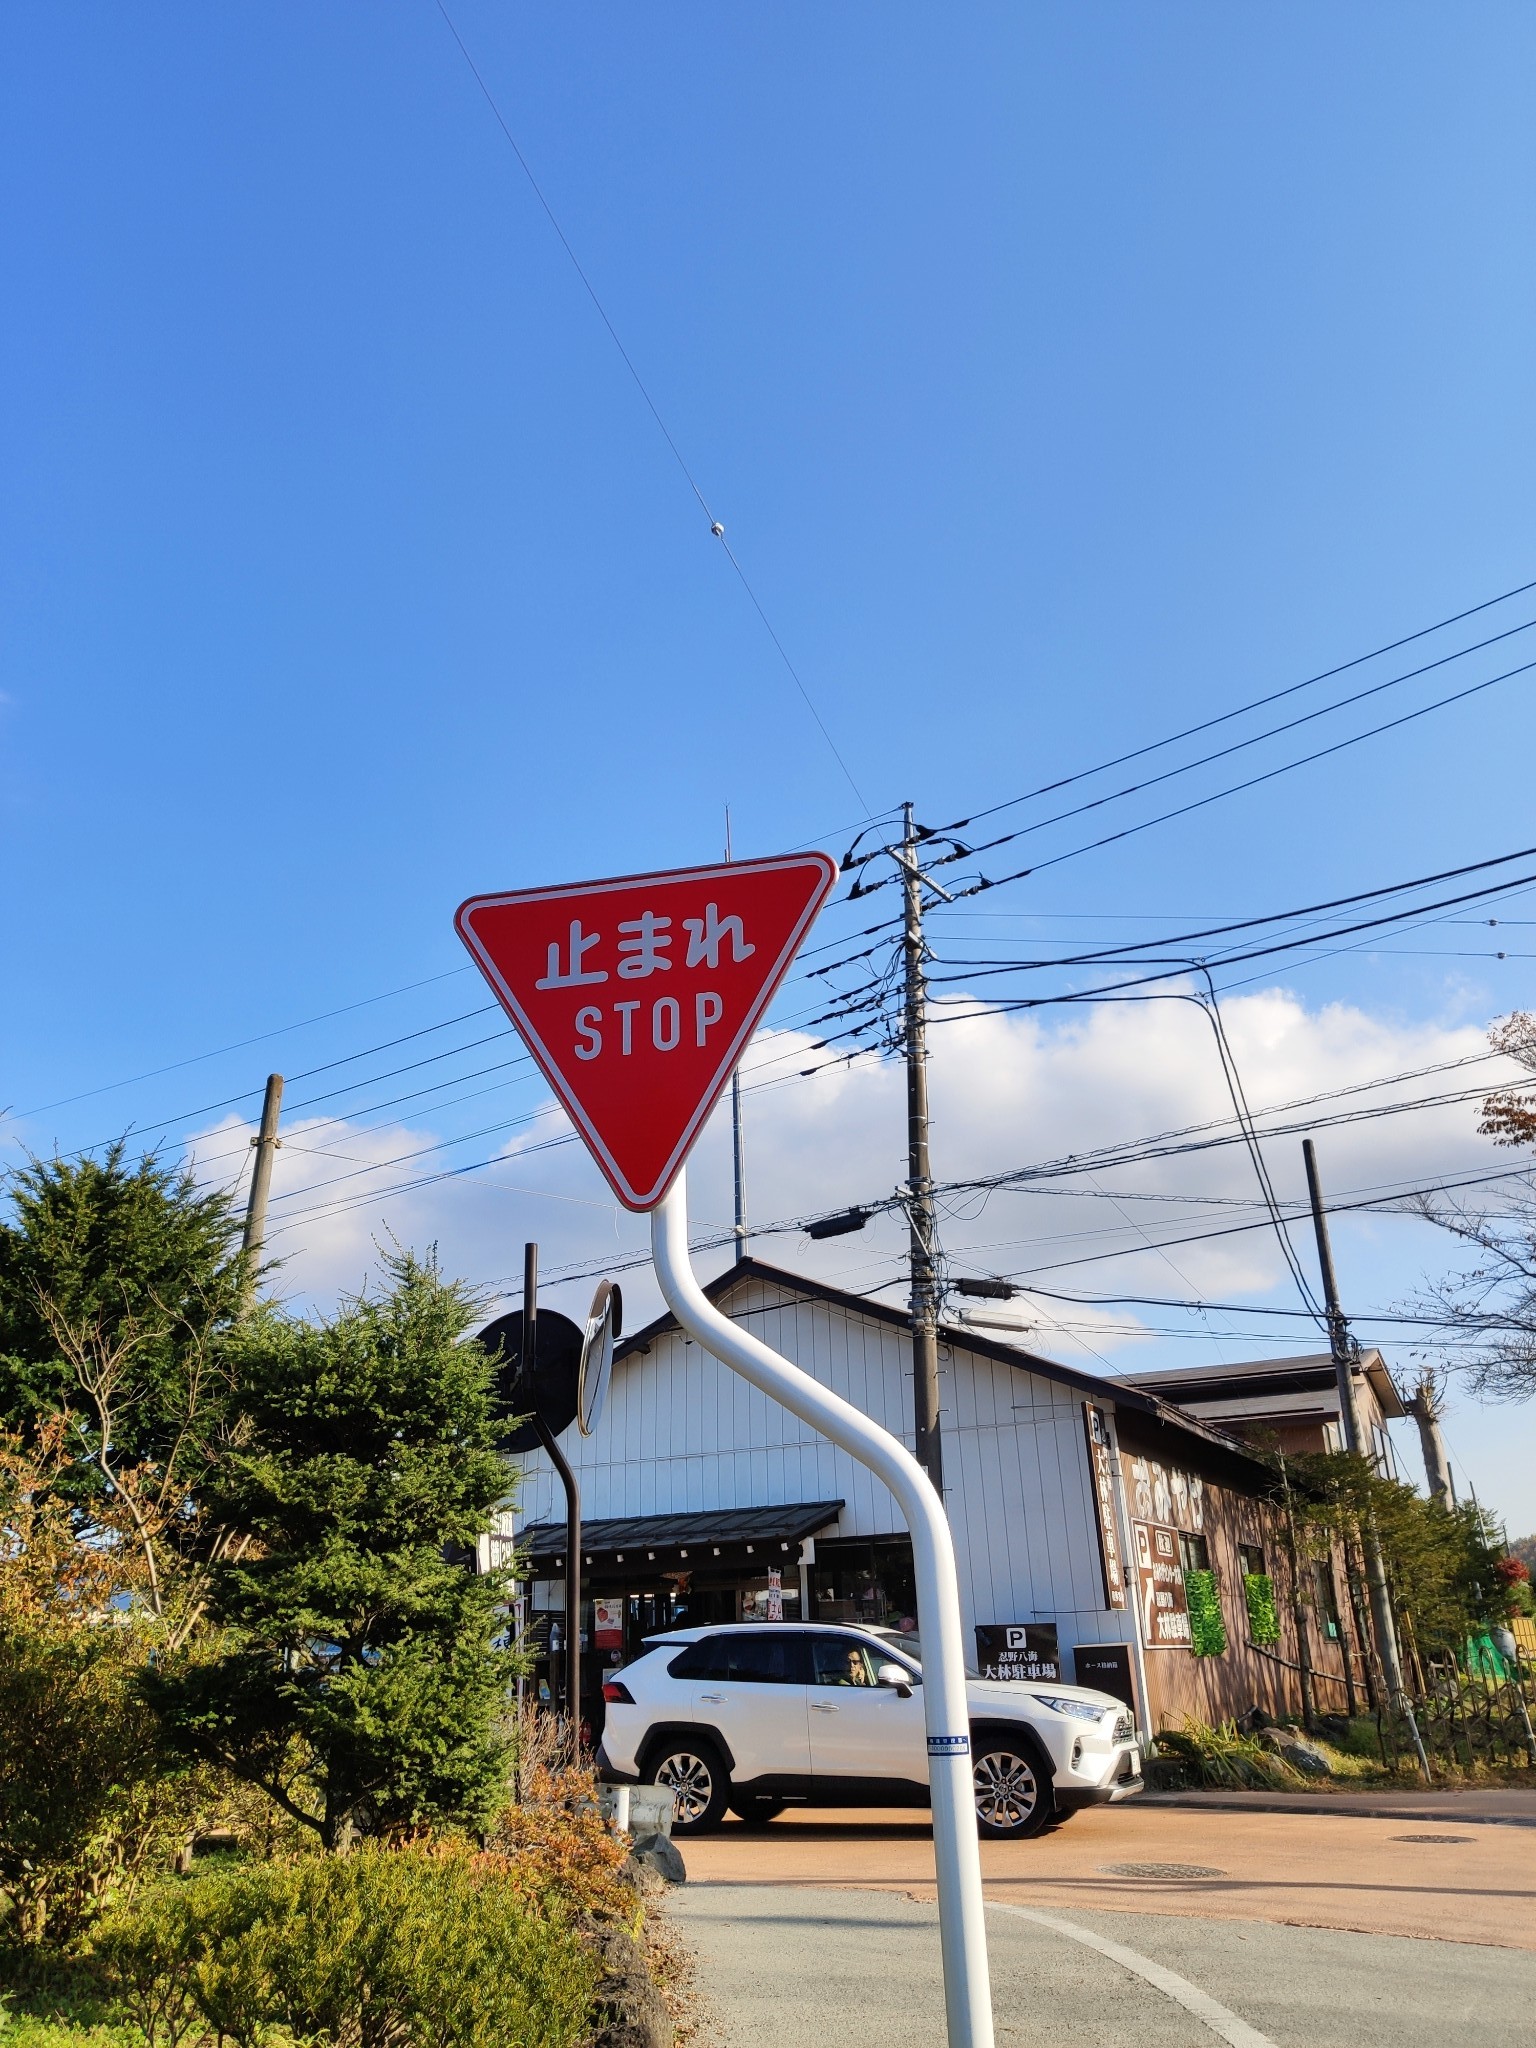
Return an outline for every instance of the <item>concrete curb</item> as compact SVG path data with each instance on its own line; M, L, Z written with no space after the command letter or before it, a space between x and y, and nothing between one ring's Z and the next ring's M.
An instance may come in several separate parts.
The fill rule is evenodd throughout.
M1372 1818L1445 1826L1482 1825L1536 1828L1536 1812L1526 1815L1471 1812L1437 1807L1428 1810L1376 1803L1343 1803L1343 1799L1302 1795L1293 1798L1235 1794L1230 1797L1201 1794L1160 1793L1143 1795L1136 1804L1145 1807L1175 1807L1190 1810L1321 1815L1333 1817Z

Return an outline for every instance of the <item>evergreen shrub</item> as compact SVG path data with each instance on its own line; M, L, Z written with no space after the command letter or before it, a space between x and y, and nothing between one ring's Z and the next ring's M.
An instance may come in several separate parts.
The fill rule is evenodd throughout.
M388 1848L368 1842L349 1855L232 1867L157 1886L105 1928L96 1945L123 2006L152 2048L207 2048L227 2040L237 2048L261 2048L275 2038L343 2048L574 2048L585 2039L600 1967L553 1892L534 1895L506 1858L446 1845Z

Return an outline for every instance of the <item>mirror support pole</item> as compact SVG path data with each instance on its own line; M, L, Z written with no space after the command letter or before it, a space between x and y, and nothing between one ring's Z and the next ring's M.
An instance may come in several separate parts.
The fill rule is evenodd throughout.
M907 1522L913 1546L924 1677L923 1688L949 2048L993 2048L994 2039L958 1584L952 1536L940 1497L910 1451L856 1408L724 1316L702 1293L689 1259L685 1169L651 1215L653 1261L663 1295L684 1331L709 1352L875 1473L892 1492Z
M579 1491L575 1474L544 1419L535 1412L534 1419L540 1441L563 1485L567 1509L567 1533L565 1590L565 1705L571 1728L573 1755L579 1753L581 1714L580 1668L581 1548L582 1541ZM522 1355L530 1370L537 1357L537 1303L538 1245L531 1242L525 1245Z

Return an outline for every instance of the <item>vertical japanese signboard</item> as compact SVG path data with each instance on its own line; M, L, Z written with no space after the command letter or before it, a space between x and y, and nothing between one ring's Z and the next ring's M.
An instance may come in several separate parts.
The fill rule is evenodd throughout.
M1119 1537L1114 1492L1113 1453L1103 1412L1093 1401L1083 1403L1091 1483L1095 1507L1101 1564L1106 1606L1113 1610L1125 1610L1128 1598L1124 1565Z
M1191 1648L1191 1633L1183 1571L1180 1563L1177 1533L1171 1526L1138 1522L1133 1523L1144 1644L1149 1648Z

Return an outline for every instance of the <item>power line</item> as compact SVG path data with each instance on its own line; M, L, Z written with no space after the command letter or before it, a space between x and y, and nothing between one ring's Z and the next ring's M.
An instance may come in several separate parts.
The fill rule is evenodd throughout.
M724 525L716 516L544 192L486 80L442 0L437 0L438 9L492 114L641 397L710 526L711 535L718 540L860 806L868 815L870 806L826 726L801 677L733 550L726 541Z
M1390 678L1217 750L1026 825L975 846L962 843L934 863L938 867L982 855L997 848L1190 773L1401 685L1535 627L1536 620L1529 620L1468 648L1460 649L1394 678ZM882 881L867 885L855 884L854 896L870 895L889 883ZM874 856L866 855L853 865L861 865Z
M1065 777L955 820L938 829L944 832L958 832L979 820L1069 786L1209 730L1347 672L1535 589L1536 580L1523 584L1299 682L1257 698L1224 713Z
M136 1076L96 1086L73 1095L27 1109L4 1112L0 1120L20 1120L168 1074L285 1035L461 974L473 971L467 966L445 971L376 995L364 998L310 1018L269 1030L216 1049L190 1056ZM248 1092L259 1093L259 1088Z
M1478 694L1498 684L1536 668L1536 660L1518 666L1342 740L1154 816L1001 877L981 877L969 887L955 890L957 900L1020 880L1177 819L1322 760Z

